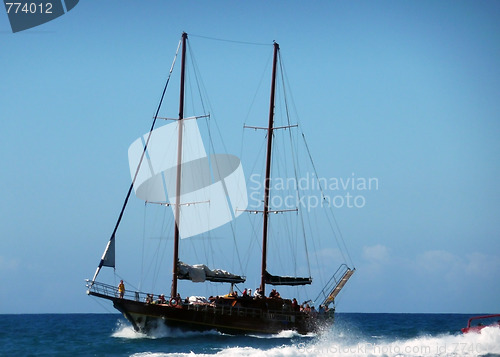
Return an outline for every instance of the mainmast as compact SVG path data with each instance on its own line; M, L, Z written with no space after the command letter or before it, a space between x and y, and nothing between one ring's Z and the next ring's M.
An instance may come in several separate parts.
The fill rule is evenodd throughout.
M265 295L265 289L267 270L266 272L267 248L268 220L269 208L270 183L271 167L272 142L273 134L274 115L275 95L277 60L279 48L278 43L274 42L274 51L273 62L272 77L270 101L268 130L267 137L267 150L266 161L265 184L264 198L263 221L262 260L261 271L261 282L260 287L262 295Z
M173 272L171 292L171 297L175 298L177 294L178 266L179 236L180 211L181 181L182 155L182 140L183 128L184 106L184 91L185 69L186 45L187 33L183 32L182 37L182 47L181 66L180 89L179 111L178 128L178 137L177 160L176 183L176 191L175 214L174 242L173 265Z

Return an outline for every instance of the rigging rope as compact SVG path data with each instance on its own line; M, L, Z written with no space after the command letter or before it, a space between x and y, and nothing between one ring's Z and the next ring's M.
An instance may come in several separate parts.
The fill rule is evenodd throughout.
M136 180L148 146L160 109L168 86L173 70L182 41L180 40L172 63L167 80L165 85L155 114L154 119L149 132L148 137L145 143L143 152L141 156L133 179L131 184L129 188L124 202L117 221L113 231L110 238L110 242L115 239L116 232L119 226L132 191ZM94 282L98 274L104 263L104 259L106 255L108 249L110 245L108 244L101 260L92 280Z
M232 40L228 39L224 39L211 37L200 35L194 35L190 33L190 37L195 37L202 38L210 40L225 42L235 43L240 44L252 45L261 46L271 46L274 44L264 43L251 42Z
M139 286L139 291L142 287L142 282L144 278L144 257L145 249L146 229L147 207L147 203L146 201L144 206L143 225L143 230L141 260L141 272Z
M193 70L196 86L198 90L199 98L201 105L203 114L206 115L208 114L205 108L204 98L202 94L202 86L198 77L198 69L195 58L194 52L191 46L189 40L187 43L187 47L191 55L186 57L190 60L191 66ZM204 254L205 260L199 258L197 247L198 245L196 240L192 238L188 240L190 244L191 248L191 252L193 252L195 261L199 262L204 261L210 266L206 246L207 242L205 241L210 241L210 232L208 232L208 239L202 239L201 241L204 248L202 250ZM186 83L189 87L191 94L189 97L191 100L191 105L194 114L196 112L195 105L193 90L191 82L187 81ZM190 76L191 72L189 72L190 68L188 66L186 69L186 74ZM208 116L207 120L211 119ZM208 129L209 136L211 135Z
M284 77L284 72L282 60L282 56L279 56L279 61L281 72L281 76L284 95L284 99L285 105L286 115L288 126L291 126L289 109L286 92L286 87ZM299 215L301 222L302 232L304 240L304 245L306 256L309 276L311 276L311 272L309 256L306 235L303 216L299 211ZM292 159L295 179L298 183L298 178L295 154L293 147L293 139L291 130L289 130L289 134L290 138ZM298 201L301 202L300 191L297 188L297 193Z
M202 108L204 114L207 114L206 106L212 111L212 115L210 115L206 123L207 127L210 152L215 155L216 153L212 133L210 126L212 122L210 119L214 116L210 99L204 86L199 71L193 51L189 43L188 42L188 47L191 54L190 58L193 69L194 76L198 91ZM229 224L231 229L236 255L240 269L243 273L242 263L236 239L236 235L233 221L230 221ZM221 139L221 143L224 151L226 154L228 151L224 142L222 139L222 134L218 122L214 119L215 126L217 133ZM204 244L209 244L213 253L214 248L212 245L212 240L208 239ZM219 170L218 164L212 167L212 170ZM207 249L205 249L206 260L208 263ZM205 105L205 101L202 92L206 97L207 105ZM215 254L212 254L211 256L213 261ZM216 263L212 261L213 266ZM218 176L221 176L219 172Z
M346 246L343 236L335 216L331 210L329 210L330 212L342 242L342 244L351 264L354 268L354 265ZM315 173L316 177L319 177L315 166L304 134L302 132L302 135L308 155ZM321 180L318 180L318 184L321 192L322 198L324 201L326 197L324 193L323 188L321 184ZM340 248L340 252L344 260L347 261L344 255L344 251ZM334 234L337 244L341 247L339 242L336 234ZM331 223L330 218L328 220L333 232L334 229ZM327 217L328 219L328 214Z

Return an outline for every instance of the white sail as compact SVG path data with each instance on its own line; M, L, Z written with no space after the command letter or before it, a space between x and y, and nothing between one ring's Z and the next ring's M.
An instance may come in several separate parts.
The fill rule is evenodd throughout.
M229 222L246 208L248 203L244 174L240 160L233 155L221 154L207 156L196 120L183 120L180 198L176 198L177 156L179 121L163 126L153 131L146 153L146 157L140 168L134 187L137 197L149 202L170 204L175 215L175 206L179 203L180 213L176 220L178 224L181 238L186 238L209 231ZM137 139L129 148L129 163L131 176L134 177L148 133L141 138Z
M108 243L102 258L102 266L113 267L115 267L115 240L113 237Z

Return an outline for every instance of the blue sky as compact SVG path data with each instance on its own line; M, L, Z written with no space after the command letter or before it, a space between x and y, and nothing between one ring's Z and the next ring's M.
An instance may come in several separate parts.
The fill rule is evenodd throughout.
M500 189L497 181L500 176L500 4L495 1L352 1L251 1L215 1L191 2L87 0L58 20L12 35L6 13L0 13L0 147L3 195L0 206L0 313L73 312L106 312L103 307L85 295L84 278L91 278L113 226L130 181L126 154L129 144L148 130L181 32L189 32L195 51L202 53L213 44L194 35L261 43L280 42L300 119L323 177L377 177L378 189L363 192L367 204L361 208L341 208L334 210L357 271L339 300L338 311L369 312L498 312L500 261ZM240 48L239 86L226 88L227 77L216 74L235 69L225 67L216 60L228 50L216 42L204 81L218 83L222 99L217 99L219 116L247 114L236 104L255 94L245 83L256 78L251 66L270 48L260 46ZM240 119L221 128L230 149L241 150L233 131L239 131Z

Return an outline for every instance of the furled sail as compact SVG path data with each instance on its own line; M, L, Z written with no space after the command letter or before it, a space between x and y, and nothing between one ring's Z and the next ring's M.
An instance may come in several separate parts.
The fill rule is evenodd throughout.
M248 204L246 187L243 170L240 160L236 156L225 154L219 154L207 156L196 120L192 119L186 119L160 127L153 131L146 151L147 155L146 159L142 164L134 184L134 189L137 196L145 201L170 205L175 215L175 206L179 204L180 212L179 217L175 217L181 237L185 238L209 231L227 223L242 213ZM132 143L129 149L129 163L131 175L134 175L142 153L147 134ZM176 197L177 152L179 123L183 124L182 157L181 165L182 175L180 198Z
M178 279L190 280L194 282L204 282L206 281L217 282L240 283L245 282L245 278L235 274L219 269L211 269L203 264L191 265L180 262L178 264Z
M307 285L312 283L312 278L308 277L309 278L300 277L278 276L272 275L270 274L266 271L265 279L267 284L276 285L286 285L290 286L303 285Z

